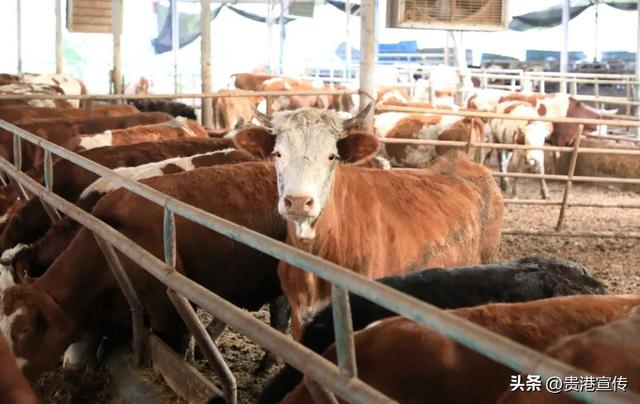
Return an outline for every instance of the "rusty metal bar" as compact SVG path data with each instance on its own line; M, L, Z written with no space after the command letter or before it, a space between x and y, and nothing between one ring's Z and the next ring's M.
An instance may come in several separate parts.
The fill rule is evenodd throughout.
M576 166L580 144L582 136L583 129L583 125L579 125L578 129L578 133L576 138L574 142L574 150L571 156L570 164L568 174L568 179L565 183L565 187L561 206L556 227L556 231L559 232L562 228L563 224L568 201Z
M353 328L349 297L348 292L343 288L333 284L331 289L332 295L332 305L334 324L335 344L338 364L341 374L350 377L357 377L357 370L355 350L353 335Z
M105 258L129 305L131 313L132 329L132 342L135 365L140 367L145 361L147 342L147 337L144 322L144 311L143 306L137 294L112 245L95 232L92 233Z
M198 345L220 379L223 389L225 399L228 404L237 404L237 384L234 376L214 343L199 319L189 300L170 289L167 289L167 293L170 299L189 330L194 337Z
M601 183L624 184L640 184L640 179L628 178L606 177L578 176L574 176L572 179L573 182L588 182ZM519 178L540 179L544 179L564 181L568 181L568 176L564 175L541 174L519 173L507 173L491 172L492 175L496 177L510 177Z
M113 175L128 187L132 187L135 193L170 209L174 212L206 227L272 256L315 274L373 302L430 328L480 353L517 371L523 372L544 360L542 367L538 368L544 382L551 376L587 376L586 372L563 363L453 315L440 309L322 259L169 197L142 184ZM0 168L6 171L9 176L24 183L27 188L104 239L168 287L188 298L193 303L208 311L271 351L276 353L289 363L339 395L359 403L387 402L389 399L358 379L350 379L346 384L334 365L301 345L291 343L289 338L176 271L171 271L167 265L106 224L60 197L49 192L34 180L19 171L4 159L0 158ZM640 399L635 393L588 393L571 391L571 395L592 402L631 403ZM71 155L78 163L87 164L81 156ZM94 163L96 167L104 168Z

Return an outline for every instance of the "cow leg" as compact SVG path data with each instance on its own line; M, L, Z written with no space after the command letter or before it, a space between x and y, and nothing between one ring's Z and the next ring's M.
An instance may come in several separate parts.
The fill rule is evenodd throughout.
M505 149L501 149L498 155L499 163L499 169L501 173L506 174L508 170L509 163L513 155L513 151L510 151ZM503 193L508 191L509 185L509 178L505 177L500 177L501 188Z
M283 295L273 300L269 303L270 321L271 326L282 333L286 333L289 324L290 312L290 308L286 296ZM277 358L271 352L266 351L261 360L260 364L254 373L269 371L273 365L277 362Z

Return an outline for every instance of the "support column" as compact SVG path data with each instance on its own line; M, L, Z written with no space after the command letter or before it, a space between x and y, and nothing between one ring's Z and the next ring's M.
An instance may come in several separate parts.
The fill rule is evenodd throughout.
M375 102L376 96L376 89L374 77L376 61L376 16L377 0L363 0L361 4L361 32L360 55L360 89L362 92L360 95L360 109L362 109L372 102ZM371 113L364 123L364 130L371 132L373 131L373 113Z
M568 71L568 65L569 61L568 54L568 47L569 25L570 4L570 0L564 0L563 4L562 13L563 39L561 55L560 60L560 73L565 75ZM566 91L566 80L563 78L560 82L560 92L564 94Z
M211 75L211 0L201 0L201 92L208 93L212 92ZM201 109L202 125L206 128L213 128L213 121L212 98L203 98L201 101Z
M636 52L635 75L635 82L636 80L635 89L635 95L634 99L637 101L640 101L640 0L638 0L637 5L638 22L637 23L637 48ZM640 127L636 127L636 136L639 141L640 139ZM640 106L636 106L636 117L640 118Z
M114 88L114 94L122 94L122 71L121 48L122 20L123 22L123 0L112 0L112 15L113 37L113 64L112 77Z
M351 0L345 0L346 25L345 36L345 65L346 63L345 74L346 84L348 85L351 81L351 71L352 57L350 37L351 6Z
M179 93L178 62L179 40L180 25L179 18L179 14L177 6L178 0L171 0L170 6L171 4L172 30L172 50L173 54L174 76L174 93Z
M17 14L17 70L19 74L22 74L22 15L22 9L21 0L16 0Z
M56 50L56 74L61 74L63 71L63 56L62 33L62 23L61 4L62 0L56 0L55 6L56 24L55 44Z

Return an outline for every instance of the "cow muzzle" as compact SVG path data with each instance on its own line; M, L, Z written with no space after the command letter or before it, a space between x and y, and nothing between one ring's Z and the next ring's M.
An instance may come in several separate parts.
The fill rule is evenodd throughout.
M283 200L285 211L285 216L302 217L307 217L311 216L315 203L313 198L308 196L300 195L286 195Z

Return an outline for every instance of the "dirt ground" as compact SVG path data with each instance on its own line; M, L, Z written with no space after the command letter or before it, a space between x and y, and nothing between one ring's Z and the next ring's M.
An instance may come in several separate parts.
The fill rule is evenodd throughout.
M609 293L623 293L640 294L640 239L602 238L523 237L505 235L502 240L502 259L511 259L537 254L543 254L555 257L574 260L584 264L596 278L606 285ZM60 371L50 372L37 382L36 389L43 402L52 403L118 402L109 390L110 378L106 372L98 370L81 372ZM219 341L220 349L237 379L240 403L252 403L276 368L268 374L253 374L264 351L244 337L227 329ZM573 207L568 209L564 230L568 232L599 232L640 233L640 209L591 208ZM557 220L559 207L540 206L508 205L505 209L503 228L507 230L553 231ZM570 202L603 202L640 203L640 194L608 186L597 186L585 184L573 184ZM530 180L520 180L520 199L539 199L538 183ZM564 184L549 182L551 200L561 200L564 188ZM179 403L184 402L165 387L161 398L164 403ZM198 360L196 366L217 385L216 377L203 360ZM255 314L266 321L269 313L265 309ZM153 372L151 377L157 384L162 384L161 377Z

